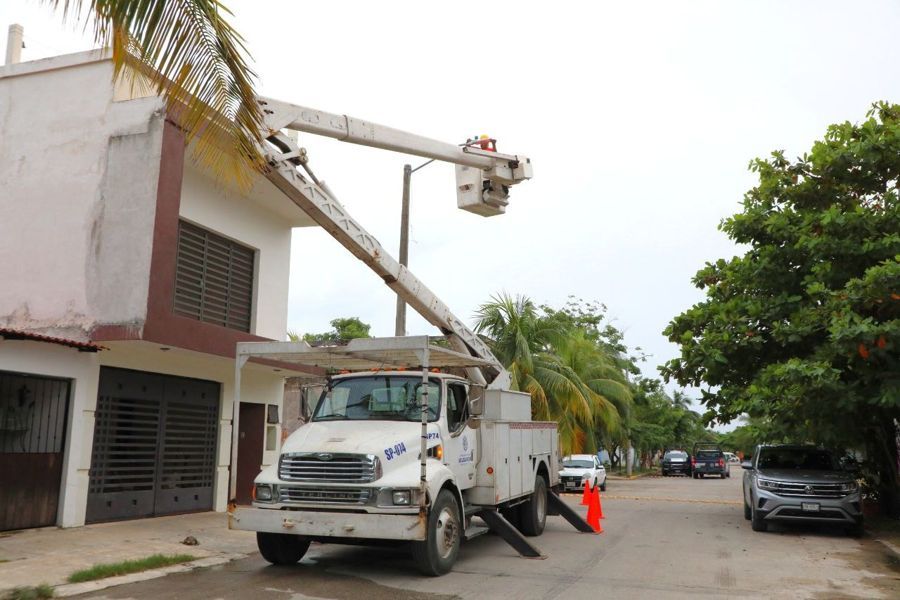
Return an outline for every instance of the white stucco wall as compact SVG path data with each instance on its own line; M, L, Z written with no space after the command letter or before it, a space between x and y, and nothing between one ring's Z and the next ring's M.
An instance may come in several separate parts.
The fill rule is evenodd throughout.
M98 388L99 362L98 353L79 352L75 349L41 342L0 340L0 370L63 378L72 380L71 396L67 419L66 437L57 523L64 527L84 525Z
M280 215L262 208L252 200L235 191L226 189L188 164L184 172L180 214L184 218L224 236L257 250L257 270L253 311L254 317L251 333L278 340L285 340L287 329L287 310L290 263L291 223Z
M108 323L140 326L145 317L163 121L163 101L155 97L113 103L112 64L95 52L0 67L0 258L0 325L82 339L93 325Z

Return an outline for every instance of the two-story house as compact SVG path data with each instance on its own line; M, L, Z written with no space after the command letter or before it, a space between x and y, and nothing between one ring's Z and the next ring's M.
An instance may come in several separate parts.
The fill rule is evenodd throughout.
M227 508L229 486L235 342L286 337L291 230L314 223L263 178L246 195L217 183L191 161L182 136L159 97L115 83L108 53L93 51L0 67L0 530L51 525L75 526L98 521ZM247 500L253 478L262 466L278 459L285 376L298 374L277 365L256 363L244 368L239 413L238 500Z

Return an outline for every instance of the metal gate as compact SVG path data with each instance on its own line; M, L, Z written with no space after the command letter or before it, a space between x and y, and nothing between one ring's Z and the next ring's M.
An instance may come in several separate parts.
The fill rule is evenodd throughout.
M91 522L212 509L219 399L219 383L129 370L101 367L86 520Z
M18 373L0 372L0 531L56 525L57 520L68 407L70 395L70 381Z

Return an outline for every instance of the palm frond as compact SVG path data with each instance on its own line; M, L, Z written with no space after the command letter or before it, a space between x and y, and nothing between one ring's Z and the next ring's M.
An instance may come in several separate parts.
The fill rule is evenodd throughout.
M225 19L232 13L218 0L42 0L45 4L62 9L63 17L81 19L89 13L93 16L94 38L99 43L112 46L116 77L144 77L156 92L165 98L169 113L185 133L186 141L192 143L194 159L221 180L236 184L242 189L249 189L256 172L265 167L260 147L263 118L254 89L255 74L248 65L249 56L243 39Z

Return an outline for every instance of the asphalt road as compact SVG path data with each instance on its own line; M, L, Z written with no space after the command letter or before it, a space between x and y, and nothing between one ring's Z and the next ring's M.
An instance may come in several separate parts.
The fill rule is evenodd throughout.
M497 536L485 535L464 544L454 572L439 578L420 577L404 549L313 545L299 566L272 567L256 556L225 565L114 588L81 597L100 599L151 599L266 598L290 600L326 599L499 598L531 599L638 598L900 598L900 564L886 548L868 537L857 541L830 527L778 527L768 533L753 533L742 515L740 471L727 480L652 477L611 481L603 500L603 535L578 534L560 517L549 517L546 531L537 541L546 559L522 559ZM567 494L566 499L576 506L581 497Z

